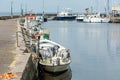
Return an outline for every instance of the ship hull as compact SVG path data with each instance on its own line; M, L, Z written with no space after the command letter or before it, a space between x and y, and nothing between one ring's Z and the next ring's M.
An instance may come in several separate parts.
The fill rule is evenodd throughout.
M69 69L69 64L60 65L54 66L55 65L51 66L40 64L42 68L46 71L51 72L61 72Z
M52 20L75 20L76 17L74 16L70 16L72 17L56 17Z

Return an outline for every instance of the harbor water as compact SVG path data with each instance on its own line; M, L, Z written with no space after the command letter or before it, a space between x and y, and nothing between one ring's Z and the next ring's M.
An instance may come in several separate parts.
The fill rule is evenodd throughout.
M120 80L120 24L110 23L83 23L75 21L49 21L43 24L40 26L50 29L50 39L70 49L71 53L72 63L71 61L70 68L72 70L65 72L67 73L56 75L57 76L52 76L48 74L47 77L41 79L46 80ZM45 78L49 77L48 78L48 79Z

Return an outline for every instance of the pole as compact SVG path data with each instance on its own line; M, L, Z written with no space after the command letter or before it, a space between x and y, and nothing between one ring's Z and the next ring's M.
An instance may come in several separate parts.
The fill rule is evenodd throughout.
M44 0L43 1L43 17L44 15Z
M30 47L32 44L32 39L31 35L32 37L31 33L32 34L31 30L29 30L30 34L29 33L30 37L29 35L30 43Z
M23 12L22 3L21 6L21 15L23 18Z
M25 5L25 14L27 14L27 5Z
M18 42L18 32L16 32L16 36L17 42L17 47L19 47Z
M13 1L11 1L11 18L13 18Z

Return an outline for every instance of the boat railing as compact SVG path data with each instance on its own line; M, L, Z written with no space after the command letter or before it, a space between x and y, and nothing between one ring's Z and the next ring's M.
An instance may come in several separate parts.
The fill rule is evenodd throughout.
M58 56L60 56L62 58L63 62L68 62L66 61L70 60L70 54L69 49L63 49L59 52Z
M45 64L59 65L63 63L65 63L69 61L70 59L70 55L71 54L67 53L66 49L62 49L61 51L57 51L57 53L55 50L55 52L50 49L51 48L45 48L47 49L42 49L40 50L42 61L41 62Z

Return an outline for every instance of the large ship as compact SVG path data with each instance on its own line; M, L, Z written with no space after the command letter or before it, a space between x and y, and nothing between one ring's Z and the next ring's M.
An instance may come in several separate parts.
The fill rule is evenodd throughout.
M72 14L72 10L69 8L67 8L65 9L59 13L57 15L53 20L75 20L76 16Z

